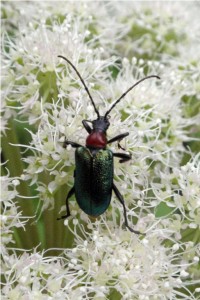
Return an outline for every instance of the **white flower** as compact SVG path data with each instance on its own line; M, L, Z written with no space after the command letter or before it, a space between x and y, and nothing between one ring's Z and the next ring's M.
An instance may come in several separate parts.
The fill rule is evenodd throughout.
M94 298L103 297L108 298L113 287L123 299L131 299L133 295L138 299L158 299L162 296L165 299L175 299L181 295L179 289L184 287L184 278L189 276L188 269L198 263L198 259L187 259L183 256L185 251L188 255L192 255L192 250L190 246L185 249L184 245L179 244L179 247L173 248L162 245L163 237L156 232L151 232L145 239L141 240L137 237L123 231L110 232L105 234L104 230L97 222L91 226L89 231L76 224L73 232L77 236L76 243L73 249L66 249L60 257L46 257L38 253L28 254L24 254L17 258L14 254L9 257L4 267L4 271L8 280L12 275L12 283L15 287L6 284L1 293L10 297L17 296L21 298L28 294L31 300L38 296L43 297L46 293L53 299L56 297L66 299L82 299L88 295ZM82 238L76 234L78 227L82 234ZM179 248L182 248L183 254L180 255Z
M3 255L6 251L6 247L10 242L14 242L13 236L14 228L24 227L26 222L27 222L27 218L22 217L22 213L19 210L15 202L16 197L17 199L18 193L16 188L19 184L19 180L11 178L8 174L7 176L2 176L1 179L1 208L2 208L0 217L1 229L1 252Z

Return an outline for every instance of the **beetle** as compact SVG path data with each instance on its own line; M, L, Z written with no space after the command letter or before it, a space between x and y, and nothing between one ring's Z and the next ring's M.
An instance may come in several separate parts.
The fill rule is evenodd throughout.
M113 182L114 170L113 158L115 157L119 158L120 163L126 162L131 159L131 154L123 153L113 153L109 148L108 150L107 145L118 141L118 147L125 150L120 144L120 141L130 134L127 132L120 134L108 140L107 137L107 131L110 125L109 118L109 114L112 110L127 94L131 90L140 83L145 80L154 77L160 80L160 77L156 75L147 76L138 81L125 92L113 103L104 116L100 115L100 114L90 93L83 79L78 71L71 61L62 55L57 56L63 59L73 68L83 85L90 99L97 117L95 120L83 120L82 123L88 134L86 141L86 147L74 142L65 139L64 146L70 145L77 150L75 150L75 161L74 184L68 193L66 200L66 215L60 217L58 220L66 218L70 216L69 201L70 197L75 194L76 201L81 209L88 215L95 218L104 213L107 209L111 201L112 191L113 191L123 207L124 221L125 226L132 232L139 234L141 233L131 228L128 223L127 213L124 199L117 187ZM89 125L90 122L92 126Z

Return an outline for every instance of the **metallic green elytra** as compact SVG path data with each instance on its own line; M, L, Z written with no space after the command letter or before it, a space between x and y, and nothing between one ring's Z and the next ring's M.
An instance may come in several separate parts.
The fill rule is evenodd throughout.
M89 91L82 77L72 62L63 56L58 55L63 59L73 68L81 81L89 97L97 115L97 119L93 120L83 120L82 123L84 127L89 134L86 139L86 147L72 141L66 140L65 139L64 146L70 145L76 149L75 154L75 160L74 185L68 193L66 200L66 215L65 215L57 219L63 219L70 216L69 200L74 194L78 204L85 213L91 216L96 217L104 213L107 209L111 201L112 191L114 191L116 197L122 205L124 214L125 226L132 232L139 234L140 232L132 229L128 224L128 221L124 198L113 181L113 157L119 158L121 163L125 162L131 159L131 154L120 152L115 153L108 149L107 150L107 145L116 141L120 150L126 150L120 145L120 141L124 138L129 135L129 132L121 133L114 137L108 140L107 137L107 131L110 125L109 121L110 117L109 114L112 110L126 95L129 92L136 86L144 80L154 77L159 78L157 75L150 75L138 81L134 84L115 101L107 111L104 116L101 116ZM92 126L89 125L91 122Z
M112 191L113 179L113 155L112 151L105 149L107 150L92 151L85 147L78 147L75 152L75 162L76 166L75 175L75 194L76 200L82 210L87 214L91 216L98 216L105 212L110 204Z

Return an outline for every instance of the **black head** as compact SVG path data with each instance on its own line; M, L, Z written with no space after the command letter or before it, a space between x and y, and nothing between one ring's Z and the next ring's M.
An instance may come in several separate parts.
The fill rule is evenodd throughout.
M125 97L127 93L133 89L136 86L143 81L150 78L155 78L160 79L160 77L156 75L153 75L147 76L142 79L138 81L133 85L125 92L114 102L110 108L105 114L105 116L100 116L99 112L96 107L92 97L83 79L78 71L74 65L68 59L63 56L59 55L58 57L62 58L68 62L75 71L82 83L91 101L95 111L97 115L97 119L93 121L91 121L94 129L100 129L104 131L106 131L108 128L110 124L108 120L110 111L121 101L121 99Z
M93 129L98 130L98 129L102 131L106 132L107 130L110 125L109 118L104 116L99 116L97 119L92 121Z

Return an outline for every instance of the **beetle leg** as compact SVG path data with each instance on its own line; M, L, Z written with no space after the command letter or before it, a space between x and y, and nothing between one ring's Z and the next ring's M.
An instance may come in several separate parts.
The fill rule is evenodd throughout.
M63 144L63 147L66 148L68 144L69 145L70 145L74 148L83 147L79 144L71 141L65 140Z
M122 163L127 161L131 159L132 155L131 154L119 153L113 153L114 158L115 157L117 157L121 158L119 162Z
M89 134L92 132L92 128L89 126L87 122L92 122L88 120L82 120L82 123L84 127Z
M75 189L74 186L73 186L68 193L66 200L66 210L67 214L63 216L62 216L59 218L56 219L59 220L67 218L70 216L70 212L69 205L68 201L71 196L75 193Z
M122 134L116 136L108 141L107 144L117 141L118 141L118 148L124 150L126 150L120 145L120 141L124 138L130 134L127 132L126 133L122 133Z
M114 183L113 184L113 189L116 196L118 200L119 200L123 207L124 211L124 217L125 221L124 223L127 228L132 232L136 234L143 234L138 231L132 229L128 224L127 213L124 200L123 197L119 191Z

